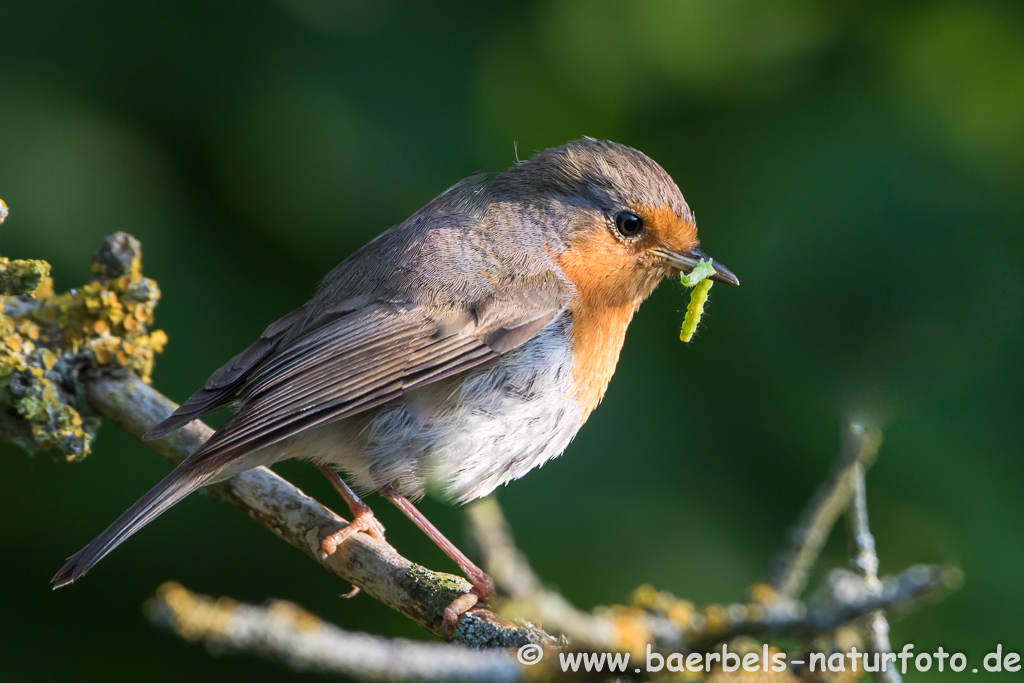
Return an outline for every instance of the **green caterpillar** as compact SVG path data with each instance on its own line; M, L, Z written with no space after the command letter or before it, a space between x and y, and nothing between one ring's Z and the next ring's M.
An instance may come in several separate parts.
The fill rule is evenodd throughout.
M703 313L713 281L708 278L715 273L711 260L701 260L691 273L681 274L680 279L684 286L692 287L690 298L680 335L680 341L689 342L695 332Z

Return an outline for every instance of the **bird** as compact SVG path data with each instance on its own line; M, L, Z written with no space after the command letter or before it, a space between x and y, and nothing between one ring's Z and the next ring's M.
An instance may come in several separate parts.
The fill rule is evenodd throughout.
M481 497L560 455L604 397L635 311L664 278L689 272L708 256L700 249L694 215L669 173L641 151L611 141L583 138L541 151L497 174L476 173L455 184L400 224L381 233L329 272L308 302L268 326L259 338L211 375L204 385L143 437L157 440L214 410L230 406L237 411L220 429L82 550L70 558L51 581L56 589L80 578L112 550L194 490L258 466L268 466L288 458L306 459L321 469L351 508L352 523L321 541L324 562L351 534L362 531L383 541L384 528L355 490L380 493L420 527L464 572L474 588L444 611L444 633L450 633L466 610L494 594L494 584L412 504L428 491L460 505ZM712 259L714 281L739 285L736 275Z

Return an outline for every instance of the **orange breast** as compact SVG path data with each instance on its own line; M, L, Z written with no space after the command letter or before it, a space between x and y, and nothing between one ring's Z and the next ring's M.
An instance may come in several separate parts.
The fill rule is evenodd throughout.
M574 356L573 373L576 400L582 410L582 419L585 420L602 399L616 367L627 329L636 307L631 303L623 306L591 308L581 305L571 308L572 322L571 334Z
M581 406L584 421L602 399L617 364L627 328L643 296L636 283L636 259L620 247L611 236L601 231L593 231L560 255L557 260L565 275L576 287L577 298L570 307L573 354L574 399Z

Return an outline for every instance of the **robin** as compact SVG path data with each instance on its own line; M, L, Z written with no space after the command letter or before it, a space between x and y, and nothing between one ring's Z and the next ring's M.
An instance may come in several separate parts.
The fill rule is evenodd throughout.
M313 461L327 476L352 509L352 523L321 542L325 560L349 536L361 530L383 541L384 528L337 472L343 472L358 490L376 491L397 506L461 568L475 588L445 610L444 627L448 633L466 609L494 593L493 583L410 503L429 490L461 504L483 496L561 454L605 394L633 314L663 278L692 270L702 258L693 214L670 176L644 153L616 143L586 138L543 151L494 177L476 174L450 188L402 223L375 238L328 274L311 300L269 326L261 337L213 374L196 393L144 437L156 440L217 408L234 404L239 411L215 434L66 564L53 579L56 588L75 581L123 541L196 489L255 467L297 457ZM714 263L716 282L740 284L730 270Z

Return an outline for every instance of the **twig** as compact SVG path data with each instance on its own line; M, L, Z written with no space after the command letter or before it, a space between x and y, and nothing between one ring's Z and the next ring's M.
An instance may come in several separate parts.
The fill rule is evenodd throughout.
M661 618L661 624L653 623L647 629L662 634L659 643L662 649L686 649L694 651L706 651L723 642L739 636L791 636L809 639L826 634L841 626L883 609L909 610L925 599L934 598L958 586L963 578L959 569L929 565L916 565L895 576L880 580L880 591L869 591L860 575L844 570L832 570L809 604L800 600L779 598L767 603L755 602L706 608L683 629L679 629L678 620L668 619L664 611L649 616L652 621ZM673 624L677 629L676 636L671 636Z
M881 430L868 429L861 423L848 423L841 455L829 477L818 489L804 510L798 522L789 532L787 546L779 556L770 574L769 583L777 595L783 599L794 599L800 596L806 586L809 575L831 531L839 517L848 507L854 492L854 467L860 463L864 469L874 463L882 438Z
M281 660L296 669L343 674L363 680L406 682L471 681L475 683L513 683L521 678L521 673L513 658L504 652L476 650L464 647L386 638L343 630L288 602L272 601L266 606L247 605L227 598L216 599L194 593L177 583L169 582L162 585L147 605L147 616L157 624L169 628L189 642L203 641L215 653L246 651Z
M879 591L868 591L860 576L843 570L833 570L827 578L823 589L811 604L804 617L794 619L786 617L779 619L773 617L773 610L769 607L765 620L766 626L773 631L796 632L803 630L812 634L823 633L878 610L891 609L906 611L924 599L934 597L959 585L961 573L959 569L932 565L914 565L898 575L879 580Z
M500 588L509 595L511 602L502 605L500 612L538 621L548 630L560 632L569 638L576 647L609 648L615 643L616 627L610 620L579 610L560 594L545 587L530 566L526 556L516 547L511 530L496 499L490 497L472 503L465 508L469 532L483 559L484 566Z
M169 628L189 642L204 642L213 653L246 651L284 661L295 669L339 673L365 680L409 681L470 681L484 683L512 683L523 678L521 670L506 653L478 651L458 646L420 643L345 631L325 622L291 602L273 601L262 607L243 604L228 598L217 599L193 593L175 582L163 584L146 606L147 616L157 624ZM824 604L796 616L773 605L761 620L736 624L704 642L658 643L658 650L716 651L720 643L742 635L798 636L806 639L828 632L879 607L903 606L947 584L949 571L933 567L913 567L901 576L883 581L882 595L868 596L860 576L841 571L828 582ZM543 670L569 680L576 678L572 673L548 668Z
M471 585L463 578L430 570L413 563L396 552L391 546L360 533L353 536L329 557L331 571L435 634L440 635L442 610L456 597L469 591ZM220 499L233 505L320 564L319 557L321 539L345 526L343 519L268 469L260 467L208 488ZM125 378L102 377L87 383L87 395L91 407L137 437L170 414L177 405L132 375ZM510 647L532 642L555 642L545 631L529 625L517 625L484 608L476 608L463 616L453 640L475 647ZM161 439L148 443L171 463L176 464L208 438L213 430L197 421Z
M640 602L646 606L643 613L633 613L627 622L639 633L657 634L660 648L703 650L740 635L758 635L815 637L884 608L908 609L923 598L932 596L959 584L959 569L920 565L883 581L878 578L876 558L873 588L864 583L860 576L841 570L830 573L823 587L817 591L810 605L800 600L777 598L767 603L736 604L726 608L715 606L708 608L723 613L725 621L710 618L685 607L677 612L698 615L682 628L678 616L669 617L676 607L690 604L665 594L653 594ZM467 506L468 527L495 582L511 597L511 602L500 606L502 614L514 614L537 620L549 630L561 632L569 637L574 648L598 650L623 646L620 624L605 616L588 614L574 607L562 596L544 587L516 545L498 503L491 498Z
M866 589L874 595L881 595L884 587L878 577L879 561L877 556L875 540L869 526L866 497L865 469L858 461L853 468L854 480L854 495L849 512L851 538L854 548L851 564L856 572L862 576ZM889 635L889 625L883 610L876 610L867 617L870 652L880 656L892 651ZM901 683L902 679L894 667L888 667L873 673L873 679L878 683Z

